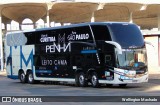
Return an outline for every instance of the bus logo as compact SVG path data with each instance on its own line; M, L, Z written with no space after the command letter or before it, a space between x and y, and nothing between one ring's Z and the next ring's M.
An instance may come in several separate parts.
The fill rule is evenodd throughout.
M89 34L88 33L82 34L77 34L77 33L72 31L72 32L69 36L68 34L68 39L69 41L80 40L84 40L89 39Z
M11 97L2 97L2 102L11 102Z

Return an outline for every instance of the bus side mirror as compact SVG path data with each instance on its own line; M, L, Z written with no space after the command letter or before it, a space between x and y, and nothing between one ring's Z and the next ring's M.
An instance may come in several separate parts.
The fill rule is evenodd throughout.
M107 43L115 46L118 53L118 54L122 54L122 50L121 45L116 42L112 41L104 41Z

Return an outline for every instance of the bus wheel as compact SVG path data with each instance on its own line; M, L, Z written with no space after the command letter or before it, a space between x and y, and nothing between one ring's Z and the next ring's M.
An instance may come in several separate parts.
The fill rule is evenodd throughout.
M91 76L91 81L92 87L96 87L95 88L99 87L99 83L97 73L95 72L93 72Z
M27 79L26 81L26 77L23 71L22 70L19 74L19 78L21 83L26 83Z
M126 84L119 84L119 87L124 88L128 85Z
M28 83L30 84L34 84L35 82L34 77L33 79L33 74L30 70L27 75Z
M87 81L85 80L85 76L83 72L79 72L81 73L76 74L76 86L84 87L87 86Z

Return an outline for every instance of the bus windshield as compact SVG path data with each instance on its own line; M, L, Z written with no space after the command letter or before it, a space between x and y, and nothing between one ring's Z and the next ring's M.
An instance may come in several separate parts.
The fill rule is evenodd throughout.
M108 26L110 30L112 38L112 41L114 41L118 43L123 47L121 48L129 48L131 46L137 46L135 47L139 48L144 46L144 40L142 35L140 31L136 25L134 24L127 24L123 23L125 24L109 24Z
M146 67L147 63L146 50L144 49L123 49L123 50L122 54L118 54L117 60L117 64L119 68L128 69L139 68Z

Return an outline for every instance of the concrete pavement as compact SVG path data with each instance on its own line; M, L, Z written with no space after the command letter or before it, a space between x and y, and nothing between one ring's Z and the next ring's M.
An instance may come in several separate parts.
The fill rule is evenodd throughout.
M7 76L6 71L0 71L0 76L6 76L6 74Z

